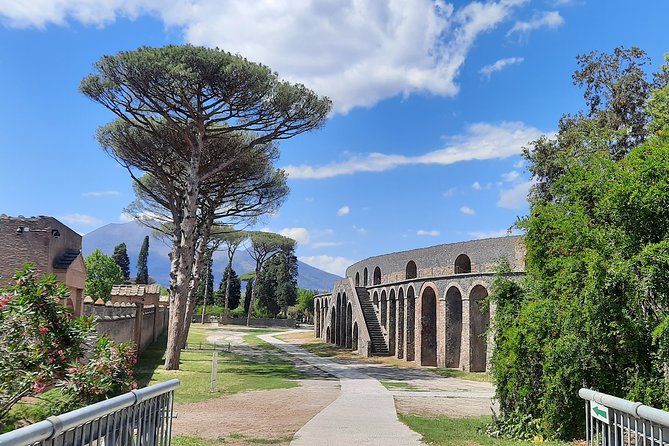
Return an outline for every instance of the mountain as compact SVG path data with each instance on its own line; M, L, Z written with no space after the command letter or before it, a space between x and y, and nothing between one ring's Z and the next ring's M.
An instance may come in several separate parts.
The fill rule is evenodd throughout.
M136 266L139 250L145 236L150 235L148 265L149 275L163 286L169 285L169 256L170 246L161 240L152 236L150 229L138 222L130 222L121 224L108 224L84 235L82 252L86 258L93 250L99 249L108 256L112 254L115 246L121 243L126 243L131 268L131 279L136 275ZM340 277L304 263L298 260L298 287L308 289L326 291L332 290L334 284ZM256 264L246 250L237 251L233 260L233 269L240 275L253 270ZM213 269L215 285L217 289L227 263L227 252L215 252L214 257Z

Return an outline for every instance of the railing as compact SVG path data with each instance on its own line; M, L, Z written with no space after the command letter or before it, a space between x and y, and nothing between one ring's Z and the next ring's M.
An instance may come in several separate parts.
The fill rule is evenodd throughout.
M137 390L57 416L50 417L46 420L0 435L0 446L25 446L29 445L56 446L169 446L171 442L171 434L174 390L180 385L180 381L175 379Z
M664 446L669 445L669 412L664 411L641 404L588 389L579 389L579 396L585 400L586 420L586 440L588 445L617 446Z

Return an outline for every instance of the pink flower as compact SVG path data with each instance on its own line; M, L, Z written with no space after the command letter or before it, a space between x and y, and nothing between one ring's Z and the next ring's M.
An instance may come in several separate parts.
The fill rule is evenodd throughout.
M0 300L0 309L2 309L8 304L10 300L10 296L7 295L1 299Z
M45 384L41 382L37 382L33 385L33 389L35 393L39 393L43 392L46 388L46 384Z
M49 328L45 326L43 326L38 328L38 332L43 335L49 332Z
M76 372L76 369L73 367L69 367L68 369L68 373L70 373L71 374Z

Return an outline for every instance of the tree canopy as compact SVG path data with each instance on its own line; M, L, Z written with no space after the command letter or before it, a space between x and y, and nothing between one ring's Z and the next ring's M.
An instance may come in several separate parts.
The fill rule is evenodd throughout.
M148 267L149 243L149 236L145 236L139 252L137 264L137 274L136 278L135 283L140 284L148 284L149 280Z
M127 248L125 243L121 243L115 247L112 257L119 267L120 267L125 281L128 281L130 277L130 261L127 252Z
M85 284L85 292L95 300L100 299L107 302L110 298L111 290L114 285L123 283L124 278L121 269L113 259L103 253L99 249L95 249L85 260L87 271L87 276Z
M254 218L276 208L286 194L285 174L272 166L278 154L275 142L318 128L324 123L331 106L329 99L320 97L302 85L282 81L267 67L221 50L186 45L158 48L145 48L104 57L95 64L95 72L82 80L80 88L84 94L112 111L119 119L98 132L102 147L126 168L141 192L143 205L164 209L172 224L171 281L170 291L171 311L165 368L178 369L180 352L195 303L194 292L198 285L200 270L214 221L219 218ZM149 187L136 175L137 170L150 177L153 186Z

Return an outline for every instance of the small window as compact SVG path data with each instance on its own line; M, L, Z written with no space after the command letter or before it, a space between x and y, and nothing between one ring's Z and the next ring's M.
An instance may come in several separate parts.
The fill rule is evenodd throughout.
M406 279L412 279L417 278L417 267L415 262L413 261L409 261L406 266Z
M363 286L365 286L365 288L368 284L368 271L366 267L365 267L363 275Z
M471 272L471 260L466 254L462 254L457 257L455 261L454 272L456 274L462 274Z
M360 286L360 277L359 272L356 272L355 279L355 285L356 287Z
M373 284L374 285L380 285L381 283L381 271L379 267L377 266L374 271Z

